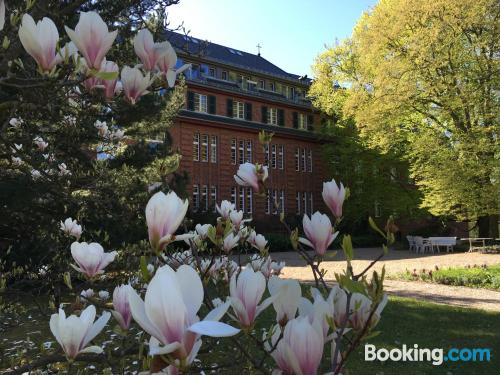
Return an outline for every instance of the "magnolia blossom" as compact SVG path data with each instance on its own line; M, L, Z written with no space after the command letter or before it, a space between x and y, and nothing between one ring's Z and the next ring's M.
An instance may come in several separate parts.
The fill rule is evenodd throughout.
M280 275L282 271L286 264L284 261L278 262L272 261L271 264L272 273L275 275Z
M155 68L160 58L167 54L172 47L168 42L159 43L155 43L152 36L151 32L147 29L141 29L134 38L133 43L135 52L140 59L142 63L142 67L147 71L153 71Z
M92 298L94 295L94 290L90 288L86 290L83 290L80 294L83 298L88 299Z
M235 211L235 205L232 203L226 200L223 200L221 203L220 208L216 203L216 209L223 219L228 219L230 214L234 209Z
M177 74L189 67L190 65L186 66L186 65L181 68L183 70L176 71L175 66L177 63L177 57L176 53L174 49L169 42L163 42L162 45L166 48L166 52L158 60L157 65L159 69L166 78L168 84L170 88L174 86Z
M325 344L321 330L318 324L311 323L307 317L299 317L289 321L284 328L282 340L279 340L281 332L278 328L272 338L272 344L277 346L271 354L281 371L286 375L298 374L309 375L315 375L321 362L323 354L323 349Z
M40 171L35 169L32 169L30 173L31 173L31 176L33 180L37 180L42 177L42 175Z
M109 133L109 139L112 141L119 141L124 138L125 130L120 129L116 129Z
M231 231L224 239L223 244L223 250L227 253L228 253L237 245L240 238L238 235L234 235Z
M113 251L109 253L105 253L103 247L97 243L73 242L71 246L71 254L78 266L71 265L74 269L84 274L88 277L91 278L103 273L104 268L115 259L117 252Z
M51 71L60 61L62 59L56 53L56 48L59 38L59 33L53 21L45 16L41 21L36 23L32 17L28 14L24 14L23 16L21 25L18 32L20 41L24 48L35 60L42 71L47 72Z
M91 69L99 70L107 52L111 47L117 35L117 31L109 32L106 24L102 19L98 13L90 11L92 12L80 12L80 19L74 30L71 29L65 26L65 30L72 41L76 46L85 59L87 66Z
M268 242L263 235L259 234L256 234L256 232L252 231L247 239L247 242L252 246L259 250L261 252L265 250Z
M342 208L345 197L346 192L344 187L341 182L339 187L333 178L331 181L323 183L323 187L322 196L325 203L329 208L332 212L336 218L342 217Z
M233 274L230 281L230 299L232 308L241 326L247 329L252 327L257 316L269 306L273 301L275 297L270 297L263 301L262 304L258 305L261 300L266 288L266 280L263 274L259 271L255 272L251 267L247 267L238 274Z
M9 120L9 124L14 128L18 128L23 124L23 120L19 118L12 118Z
M109 297L109 292L104 290L102 290L98 292L98 295L99 299L103 300L104 301L108 299Z
M172 357L188 365L194 360L202 343L199 335L206 335L214 337L224 337L236 335L240 331L218 320L226 313L229 303L222 304L213 310L201 322L197 314L202 304L204 292L202 283L198 274L193 268L182 264L176 272L166 265L159 268L149 284L143 301L135 291L130 291L129 296L130 309L134 319L151 337L149 344L150 355L168 354Z
M141 71L136 67L132 68L125 66L121 72L121 82L124 94L127 99L131 104L135 104L139 99L142 96L148 93L148 88L152 83L155 77L151 77L150 72L143 75Z
M11 160L13 165L18 166L20 166L22 163L22 159L19 157L17 157L11 156Z
M101 83L104 88L104 94L105 98L110 99L117 95L121 92L122 88L122 84L118 80L119 67L115 62L111 61L105 61L101 67L101 72L112 73L116 73L116 78L112 79L102 79Z
M104 312L100 318L94 322L96 311L95 306L91 305L81 312L80 317L72 315L67 318L64 311L60 309L58 314L52 314L50 321L50 330L58 342L69 359L74 359L79 353L102 353L102 348L97 346L86 347L86 345L98 335L107 323L110 317L110 312Z
M3 30L5 22L5 4L4 0L0 0L0 31Z
M37 146L39 150L43 152L48 146L48 143L44 141L42 137L38 136L35 139L34 137L34 142Z
M248 222L252 220L250 219L243 220L243 212L242 210L238 211L234 210L232 212L231 210L229 217L232 223L236 230L239 230L242 224Z
M130 285L120 285L115 288L113 294L113 306L114 310L111 312L118 323L123 330L127 330L130 326L132 318L128 297L131 290L134 291Z
M166 195L162 192L155 193L150 199L146 207L146 218L150 243L153 249L158 252L162 249L164 245L174 240L183 240L191 235L173 236L185 217L188 207L188 200L183 201L178 197L176 193L172 191Z
M323 256L330 245L334 241L338 234L338 232L333 233L333 230L331 222L327 215L322 214L316 211L311 217L311 219L306 215L304 215L303 224L304 231L307 238L299 238L300 242L314 249L318 255Z
M71 216L70 218L67 218L64 222L60 221L60 229L66 234L74 237L78 240L80 237L82 233L82 229L81 225L78 224L76 220L72 220Z
M261 188L261 184L267 179L268 175L268 170L267 166L255 165L249 162L240 165L236 175L234 175L234 178L237 183L242 186L251 187L256 193L260 192Z
M14 148L12 148L12 150L15 154L16 152L21 150L23 146L22 144L18 144L14 143Z
M208 224L200 225L202 224L198 224L195 226L195 230L198 235L203 239L204 239L208 236L208 232L212 225Z
M273 302L273 306L276 312L276 321L283 327L289 320L294 319L301 299L301 288L299 283L297 280L289 279L281 279L276 276L272 276L269 280L268 285L268 289L271 296L277 296Z
M104 138L108 137L109 131L107 124L105 121L101 122L100 120L96 120L94 124L94 126L98 131L99 136Z
M65 163L62 163L58 165L59 173L60 176L71 175L71 172L67 167Z

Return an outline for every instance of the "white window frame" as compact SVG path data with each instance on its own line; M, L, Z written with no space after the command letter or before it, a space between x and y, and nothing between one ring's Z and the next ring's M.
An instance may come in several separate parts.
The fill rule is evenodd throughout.
M296 194L296 214L299 215L301 214L301 192L297 191Z
M211 187L210 196L210 203L213 207L213 211L214 213L218 211L216 210L217 196L217 187L216 185L212 185Z
M269 215L271 211L271 197L272 191L269 189L267 189L266 199L266 203L265 214L267 214Z
M193 161L199 161L200 159L200 134L198 133L194 133L193 136Z
M268 108L267 115L267 123L271 125L277 125L277 108L276 108L270 107L272 108Z
M246 156L246 162L251 163L252 163L253 157L253 145L251 140L246 140L246 153L245 158Z
M302 130L306 130L307 128L307 117L305 114L301 113L299 113L298 116L298 128Z
M217 163L217 146L218 142L217 137L216 135L211 135L210 152L210 159L211 163Z
M197 112L203 113L207 113L208 109L207 99L207 95L196 93L194 95L194 110Z
M280 213L284 213L285 211L285 194L284 190L280 190L279 205L280 203Z
M275 206L274 207L275 202L279 202L277 201L278 195L278 191L276 190L272 190L272 200L273 214L278 214L278 212Z
M237 194L237 190L235 186L231 187L231 203L236 207Z
M295 151L295 171L300 171L300 148L297 147Z
M269 166L270 160L270 151L269 144L265 143L267 144L264 144L264 164L267 166Z
M313 170L313 164L312 149L309 149L308 152L308 172L312 172Z
M246 211L248 214L252 214L253 210L253 192L252 188L247 187L246 190Z
M245 141L243 140L239 140L238 145L238 159L239 164L244 164L245 162Z
M241 187L240 185L239 189L238 204L238 205L237 209L242 211L245 212L245 187Z
M272 144L271 147L271 167L274 169L276 169L277 164L276 161L276 144Z
M306 154L306 148L302 149L301 158L301 168L303 172L305 172L307 171Z
M202 212L207 212L208 210L208 187L207 185L203 185L201 191L201 196L200 205Z
M304 214L307 214L308 212L307 192L302 192L302 209Z
M208 146L209 138L208 134L202 134L201 137L201 161L204 162L208 162L209 158L209 150Z
M199 208L199 185L195 184L193 186L192 202L193 210L194 212L198 212Z
M309 192L309 214L312 215L313 211L313 193L311 192Z
M233 101L233 118L241 119L245 119L245 106L244 102L237 101Z
M237 142L236 138L232 138L231 141L231 164L236 165L237 163Z
M278 167L280 170L284 170L284 145L278 145Z

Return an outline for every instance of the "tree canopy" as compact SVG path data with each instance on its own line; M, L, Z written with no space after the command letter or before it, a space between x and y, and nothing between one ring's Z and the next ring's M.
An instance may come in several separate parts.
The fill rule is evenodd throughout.
M499 192L500 149L498 143L498 19L500 10L494 0L463 1L458 0L414 1L406 0L382 0L368 13L364 14L358 22L351 37L330 48L318 57L314 67L317 78L310 92L316 105L327 113L353 119L360 133L369 145L384 152L397 152L408 159L412 176L423 195L422 206L435 215L448 215L458 219L471 219L498 214L500 209Z

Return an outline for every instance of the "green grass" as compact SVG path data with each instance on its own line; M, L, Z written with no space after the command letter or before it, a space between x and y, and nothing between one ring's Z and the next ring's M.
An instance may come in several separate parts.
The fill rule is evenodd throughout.
M442 348L446 350L452 347L463 348L493 348L492 362L446 362L439 366L434 366L430 363L418 362L364 362L364 344L353 355L347 367L351 374L417 375L424 374L440 374L467 375L500 374L500 337L498 333L500 325L500 314L478 310L447 306L424 302L406 298L391 297L389 302L382 315L382 319L376 329L382 333L367 342L375 345L379 348L392 348L401 347L404 343L408 346L418 344L420 348L424 347L433 348Z
M433 270L420 270L408 271L404 273L397 274L394 278L406 280L417 280L429 282L433 282L447 285L462 286L500 290L500 264L490 266L476 266L464 268L453 268Z

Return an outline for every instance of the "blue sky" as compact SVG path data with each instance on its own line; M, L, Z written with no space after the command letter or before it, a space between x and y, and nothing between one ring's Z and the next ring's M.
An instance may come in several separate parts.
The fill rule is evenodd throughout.
M169 13L170 27L177 26L183 21L186 28L192 36L252 53L257 53L257 43L262 46L261 52L262 56L290 73L311 75L310 67L315 57L325 49L325 45L332 45L336 39L343 39L349 36L357 20L363 12L376 4L377 0L246 0L182 0L179 4L168 7Z

